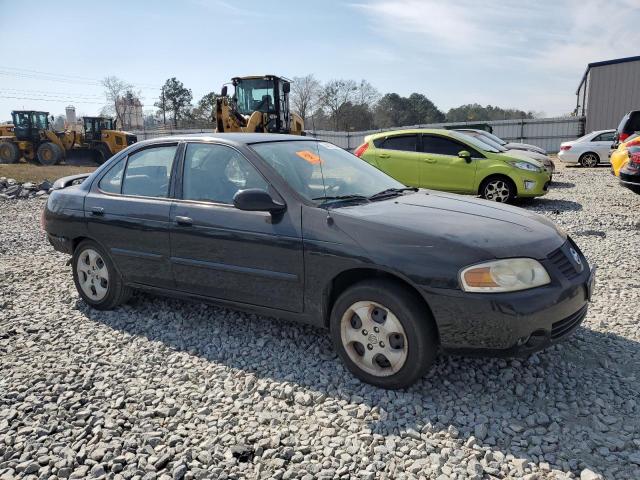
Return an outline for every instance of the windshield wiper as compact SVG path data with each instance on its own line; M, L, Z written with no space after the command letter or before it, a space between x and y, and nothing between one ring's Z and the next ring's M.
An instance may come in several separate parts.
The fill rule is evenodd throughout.
M389 188L368 197L369 200L375 200L384 198L401 194L403 192L408 191L412 191L417 192L419 188L413 187L405 187L403 188Z
M369 198L367 196L356 194L351 194L347 195L325 196L312 198L312 200L323 200L322 204L332 201L369 201Z

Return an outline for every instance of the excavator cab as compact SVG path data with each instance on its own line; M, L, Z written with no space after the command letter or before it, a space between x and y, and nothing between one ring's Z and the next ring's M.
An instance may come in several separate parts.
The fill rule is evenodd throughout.
M83 117L83 123L85 139L88 142L97 142L102 140L102 130L115 130L114 126L114 122L112 118L102 117Z
M227 86L223 87L221 96L217 99L216 114L218 132L232 131L303 134L303 123L300 117L290 112L289 97L291 81L285 78L274 75L265 75L263 76L233 77L232 82L234 93L230 100L227 96Z
M17 140L20 141L39 142L40 138L40 132L44 130L49 130L49 112L33 111L12 111L12 119L14 127L14 134Z

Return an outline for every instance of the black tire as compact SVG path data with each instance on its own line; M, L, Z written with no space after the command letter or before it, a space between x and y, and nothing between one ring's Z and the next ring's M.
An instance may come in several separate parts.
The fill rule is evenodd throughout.
M106 162L112 155L108 147L103 144L99 144L94 148L95 156L95 161L100 165Z
M361 281L350 287L339 296L332 309L330 320L330 333L334 346L349 370L359 379L369 384L388 389L399 389L408 387L424 376L435 360L438 348L438 338L435 323L427 307L414 293L398 282L384 279ZM350 357L356 350L356 342L345 345L342 339L342 319L356 302L373 302L387 309L384 318L386 323L387 313L392 313L402 326L406 339L406 356L404 362L396 372L386 376L373 375L364 370ZM391 348L391 338L387 338L388 347ZM346 352L348 347L354 350L350 353ZM365 343L369 341L369 337L364 336ZM383 335L374 341L383 340ZM360 345L363 350L369 346Z
M72 260L72 269L74 282L81 297L87 304L96 309L103 310L110 310L127 301L130 297L132 293L132 289L125 285L111 258L106 253L96 242L89 240L84 240L75 248ZM109 279L104 297L98 300L93 299L88 296L80 285L80 275L84 275L79 270L78 265L83 253L92 250L99 254L108 272Z
M597 167L600 162L600 158L598 154L594 152L585 152L580 156L579 161L580 165L585 168L593 168Z
M508 177L500 175L496 176L491 176L483 180L479 189L479 195L485 199L502 203L512 203L517 195L517 189L515 183ZM495 194L497 189L501 193Z
M37 158L40 164L47 166L56 165L62 160L63 156L63 150L59 146L54 143L50 142L44 142L38 147L37 152Z
M0 142L0 163L9 164L18 162L20 158L20 151L18 147L15 143L11 142Z

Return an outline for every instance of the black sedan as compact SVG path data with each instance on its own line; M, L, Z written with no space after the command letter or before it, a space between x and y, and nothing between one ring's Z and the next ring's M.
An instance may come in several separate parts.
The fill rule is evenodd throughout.
M620 184L636 193L640 194L640 147L629 147L628 152L629 160L619 171Z
M163 138L140 142L120 152L89 176L59 179L42 215L45 229L54 248L72 255L73 277L82 300L96 309L112 309L126 300L134 289L213 302L328 328L336 349L351 371L364 381L387 388L404 388L425 374L439 351L470 351L501 355L527 354L570 335L585 317L594 275L576 244L547 219L518 208L446 193L408 188L358 158L333 145L307 137L266 134L225 134Z

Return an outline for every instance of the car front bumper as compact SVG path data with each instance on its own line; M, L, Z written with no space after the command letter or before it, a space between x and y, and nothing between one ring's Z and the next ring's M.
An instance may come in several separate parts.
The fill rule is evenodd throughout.
M491 294L472 293L450 290L446 293L424 292L437 324L442 349L448 352L497 356L510 356L525 355L545 348L571 335L585 318L595 281L595 270L589 267L585 258L571 241L567 241L561 248L551 253L542 263L550 274L552 282L545 286L518 292ZM581 260L582 269L578 272L576 262L571 260L571 248L577 252Z
M529 172L517 172L517 178L515 179L517 190L517 197L536 197L546 195L552 178L551 174L547 173L546 171L541 173Z

